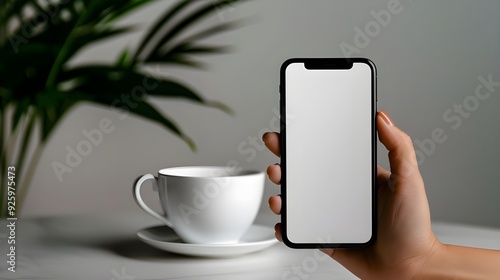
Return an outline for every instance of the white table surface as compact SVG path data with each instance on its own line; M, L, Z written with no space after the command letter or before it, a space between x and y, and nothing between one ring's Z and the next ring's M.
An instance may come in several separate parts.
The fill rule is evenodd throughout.
M7 270L7 232L6 221L0 222L0 279L40 279L89 280L94 279L117 280L164 279L215 279L219 280L230 279L358 279L335 262L314 250L292 250L281 244L277 244L263 251L235 258L225 259L213 259L186 257L161 251L141 242L135 235L136 231L144 227L160 224L153 218L139 210L135 212L118 214L90 214L77 216L19 219L16 227L17 262L15 274ZM500 249L500 229L495 229L436 222L432 225L441 242L487 248ZM272 224L274 218L261 216L258 220L260 224Z

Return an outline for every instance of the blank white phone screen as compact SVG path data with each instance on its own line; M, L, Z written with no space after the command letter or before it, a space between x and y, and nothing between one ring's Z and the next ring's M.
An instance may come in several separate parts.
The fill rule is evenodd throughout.
M291 63L286 69L285 75L286 109L286 168L287 238L294 243L365 243L370 240L372 233L372 130L373 107L372 94L372 71L369 65L362 63L353 63L352 69L306 69L303 63Z

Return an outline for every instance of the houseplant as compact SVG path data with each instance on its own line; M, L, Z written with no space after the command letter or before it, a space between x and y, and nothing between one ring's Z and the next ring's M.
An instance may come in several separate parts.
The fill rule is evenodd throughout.
M148 74L145 68L158 65L181 65L198 68L201 64L195 55L222 52L224 47L203 44L200 40L234 27L234 22L224 22L204 28L197 32L187 32L208 16L218 13L228 5L232 5L240 0L213 0L203 1L181 0L173 2L145 34L135 49L123 49L114 64L68 65L69 61L82 49L114 36L130 33L136 26L119 26L115 23L124 16L154 1L151 0L61 0L57 1L17 0L0 1L0 181L0 216L7 216L8 181L16 183L16 209L21 208L43 148L51 133L66 113L83 101L113 107L123 94L147 79L153 79L157 84L137 99L135 105L127 108L129 112L159 124L182 139L194 150L194 142L171 120L154 107L145 97L151 96L179 98L227 111L227 107L220 103L207 100L181 82L163 77ZM8 172L8 166L15 166L15 179Z

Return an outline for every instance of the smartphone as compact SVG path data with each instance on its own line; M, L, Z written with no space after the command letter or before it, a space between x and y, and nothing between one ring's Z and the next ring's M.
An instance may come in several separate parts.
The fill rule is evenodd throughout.
M284 243L291 248L355 248L369 246L376 239L376 130L375 119L377 110L376 81L377 74L375 65L371 60L364 58L293 58L284 62L280 70L281 158L282 235Z

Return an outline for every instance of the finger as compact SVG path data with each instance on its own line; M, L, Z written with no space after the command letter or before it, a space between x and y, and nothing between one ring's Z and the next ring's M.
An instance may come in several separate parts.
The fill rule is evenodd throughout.
M389 152L389 158L391 173L397 177L406 177L419 175L417 162L411 138L405 133L394 125L393 121L385 111L381 110L377 115L376 119L378 131L379 139Z
M270 165L267 169L267 173L269 178L272 182L276 184L280 184L281 178L281 168L279 164L273 164L275 165Z
M281 242L283 241L282 238L281 227L281 223L277 223L274 228L275 230L275 236L277 240Z
M377 183L380 184L386 182L390 179L391 172L385 169L379 165L377 165Z
M389 183L390 182L391 174L390 172L381 167L382 166L377 165L377 180L376 178L377 190L379 195L382 194L380 191L384 190L386 187L391 186ZM394 189L389 189L392 191L394 191Z
M332 258L333 258L334 252L335 254L335 249L326 248L323 248L319 250L324 253Z
M272 212L278 215L281 214L282 201L280 196L271 196L268 201L270 209L272 210Z
M279 133L273 132L267 132L262 136L263 141L268 149L277 156L280 157L280 137Z

